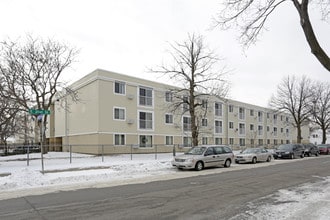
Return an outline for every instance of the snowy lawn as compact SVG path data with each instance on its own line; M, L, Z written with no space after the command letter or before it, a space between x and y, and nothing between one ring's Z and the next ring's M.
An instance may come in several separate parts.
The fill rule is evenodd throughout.
M50 152L44 155L44 174L41 173L41 166L40 153L30 154L29 167L27 164L26 155L19 155L4 157L0 157L0 199L5 199L31 195L41 194L63 190L74 190L89 187L102 187L126 184L150 182L150 181L171 179L215 173L228 172L232 170L243 169L250 169L256 167L274 165L281 163L291 163L295 160L276 160L269 163L247 164L242 165L232 164L232 167L228 169L208 169L201 172L180 172L171 166L172 154L149 154L119 155L99 157L82 154L72 154L72 163L70 163L69 153L57 152ZM251 203L246 205L250 206L252 211L246 213L242 213L231 219L323 219L329 219L330 211L330 177L321 179L318 183L306 184L294 189L282 189L275 194L268 197L276 200L275 204L264 204L259 208L260 204ZM311 208L314 212L308 212Z

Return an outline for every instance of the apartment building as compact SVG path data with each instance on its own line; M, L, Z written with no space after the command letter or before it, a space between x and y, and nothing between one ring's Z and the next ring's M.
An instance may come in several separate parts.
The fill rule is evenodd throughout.
M158 152L171 152L174 145L182 147L191 145L190 115L181 110L174 112L170 107L173 101L171 91L174 87L172 86L139 78L98 69L71 85L71 89L77 92L80 101L73 102L69 95L58 95L58 101L54 103L49 130L50 139L55 143L63 143L63 150L70 145L81 146L75 151L100 154L100 147L90 147L93 146L107 146L101 150L105 153L128 153L132 151L132 146L140 152L152 152L156 145ZM290 116L282 113L275 112L270 109L219 97L207 96L200 100L207 111L200 120L200 144L227 144L234 148L239 147L263 146L270 147L280 144L296 142L296 130L292 125ZM303 141L308 142L309 130L307 125L303 129Z

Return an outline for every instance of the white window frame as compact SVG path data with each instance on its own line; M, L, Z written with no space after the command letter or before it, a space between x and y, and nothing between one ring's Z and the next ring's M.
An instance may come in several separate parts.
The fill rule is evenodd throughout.
M173 100L173 93L169 91L166 91L165 94L165 102L172 102Z
M141 130L153 130L154 126L154 113L149 111L138 111L138 119L139 123L138 124L138 128ZM151 128L150 128L146 126L146 128L141 128L141 123L142 119L140 117L140 113L145 113L147 118L147 114L149 115L150 113L152 118L151 121ZM147 121L145 122L147 126L149 124L146 122L150 121L146 119L143 121Z
M165 144L166 146L170 146L174 144L174 137L172 136L167 136L169 135L165 136Z
M123 95L127 94L126 93L126 83L121 81L115 81L114 84L114 94ZM119 92L116 92L116 87L117 83L119 86ZM123 90L122 92L120 91Z
M214 132L217 134L222 134L223 132L223 122L220 120L215 120L214 123ZM216 124L219 123L219 125Z
M120 107L116 107L116 105L113 109L113 120L121 121L125 121L126 119L126 108ZM116 110L123 110L124 114L124 116L123 114L124 118L119 118L121 117L117 118L116 117ZM120 117L120 113L119 111L119 115Z
M244 107L239 107L238 112L239 110L238 114L239 112L239 119L241 120L245 120L245 112L246 112Z
M139 141L138 141L140 148L151 148L153 145L153 136L148 134L140 134L139 137ZM143 138L149 139L150 137L151 143L145 144L147 143L141 143L142 139Z
M239 135L243 136L244 135L246 134L246 128L245 123L239 123L238 125ZM242 128L241 126L242 124Z
M218 102L215 102L214 109L214 115L220 117L222 117L223 113L222 115L223 111L222 113L223 106L222 108L222 103Z
M166 113L165 116L165 124L173 124L173 114L169 113ZM169 122L166 120L169 119Z
M138 88L138 92L139 100L138 98L139 106L153 107L153 88L143 86L139 86ZM145 90L145 96L141 96L141 90ZM151 96L148 96L148 91L150 92L151 90ZM143 99L144 100L143 102L145 103L142 103L142 101Z
M187 131L187 132L191 131L191 117L189 116L183 116L182 119L182 125L183 131ZM188 122L189 123L185 123L185 118L189 119Z
M234 129L234 122L230 121L228 125L229 129Z
M126 135L124 134L114 134L114 145L117 146L125 146L126 144L125 145L126 141ZM116 143L116 139L117 139L116 137L120 138L118 139L120 143ZM124 143L121 142L123 141Z

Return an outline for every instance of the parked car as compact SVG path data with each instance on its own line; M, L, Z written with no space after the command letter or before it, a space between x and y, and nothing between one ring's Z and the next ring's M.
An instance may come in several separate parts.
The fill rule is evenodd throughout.
M299 144L284 144L278 146L273 155L274 159L282 158L286 158L293 159L299 157L304 158L305 153L303 145Z
M321 145L317 145L318 149L319 149L319 153L322 154L328 154L326 155L330 154L330 144L319 144Z
M265 161L270 162L272 158L272 153L263 148L248 148L236 155L235 160L236 163L252 163L254 164L261 161Z
M23 146L18 146L13 149L13 154L26 154L27 152L32 153L40 152L41 150L39 145L21 145Z
M194 169L198 171L202 170L206 167L212 167L219 166L230 167L231 164L234 158L234 155L230 147L223 145L203 145L197 146L192 148L184 154L182 155L175 156L172 161L172 165L180 169Z
M305 149L305 156L308 156L309 157L313 155L318 156L319 154L319 150L317 146L311 143L307 144L303 144L303 145Z

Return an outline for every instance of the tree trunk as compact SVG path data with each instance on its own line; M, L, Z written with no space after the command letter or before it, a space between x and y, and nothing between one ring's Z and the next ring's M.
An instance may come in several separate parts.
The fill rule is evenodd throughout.
M302 138L301 135L301 125L299 124L297 124L297 143L301 143Z
M326 134L327 132L325 128L322 128L322 144L326 144L326 140L327 140Z

